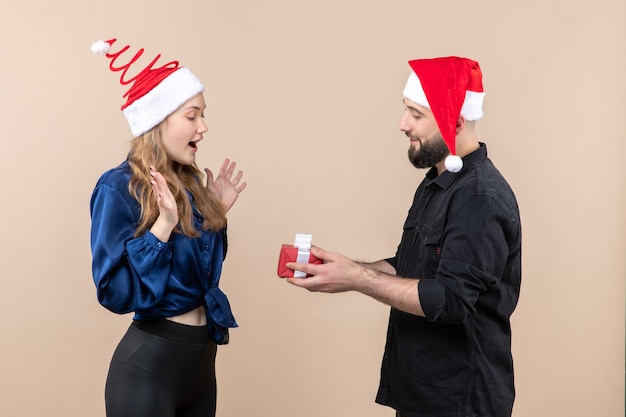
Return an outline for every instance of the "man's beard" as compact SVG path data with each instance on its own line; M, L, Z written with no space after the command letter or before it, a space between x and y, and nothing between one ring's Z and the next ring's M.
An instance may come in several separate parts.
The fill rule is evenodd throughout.
M417 140L421 143L418 149L411 145L408 151L408 156L411 163L417 168L429 168L434 166L449 154L449 150L440 133L437 133L436 135L426 140Z

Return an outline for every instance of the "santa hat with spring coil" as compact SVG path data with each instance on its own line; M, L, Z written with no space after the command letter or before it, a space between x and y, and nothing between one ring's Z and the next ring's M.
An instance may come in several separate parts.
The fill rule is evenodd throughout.
M110 70L116 72L121 70L120 81L122 85L132 84L123 97L128 99L121 108L131 128L132 134L136 137L145 133L157 125L176 110L189 99L204 91L204 87L196 77L185 67L180 67L178 61L172 61L156 68L152 68L160 57L160 53L153 59L149 65L139 72L133 78L125 79L129 67L140 58L143 53L143 47L137 51L133 58L123 65L115 66L116 61L130 46L126 46L115 53L109 53L110 49L116 39L105 41L101 40L92 44L91 48L92 52L104 55L111 60L109 66Z
M409 61L412 70L403 91L403 96L408 99L431 110L450 153L445 162L446 169L451 172L459 172L463 164L461 157L457 156L455 143L456 133L456 123L460 115L469 121L479 120L483 115L482 106L485 93L482 84L482 73L478 63L470 59L451 56L431 59L421 59Z

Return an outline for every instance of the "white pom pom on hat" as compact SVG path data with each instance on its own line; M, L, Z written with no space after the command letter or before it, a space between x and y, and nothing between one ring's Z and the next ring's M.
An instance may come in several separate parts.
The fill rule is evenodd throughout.
M478 63L470 59L452 56L448 57L425 59L420 59L409 61L412 70L403 91L404 97L431 110L444 140L451 154L444 161L446 169L451 172L459 172L463 165L462 159L456 155L456 123L460 115L469 121L478 120L483 116L482 106L485 93L482 84L482 73Z
M154 67L161 55L159 54L143 69L136 74L133 78L125 79L126 73L132 64L137 61L145 50L140 48L126 64L116 67L115 62L118 57L129 49L130 45L124 47L114 54L109 52L116 39L106 41L100 40L91 44L91 51L105 56L110 59L109 68L113 72L121 71L120 80L121 85L132 84L123 97L128 99L121 109L130 126L132 134L136 137L145 133L156 126L188 100L204 91L204 87L196 77L185 67L179 66L178 61L172 61L158 67Z
M451 172L459 172L463 166L463 162L462 158L457 155L449 155L444 159L444 164L447 170Z
M103 40L98 40L91 45L91 51L94 53L98 54L103 55L109 52L109 51L111 44Z

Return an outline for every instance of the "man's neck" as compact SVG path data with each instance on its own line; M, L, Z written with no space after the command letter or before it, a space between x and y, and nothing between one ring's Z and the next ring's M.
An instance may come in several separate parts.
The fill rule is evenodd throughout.
M462 158L466 156L480 148L480 145L477 138L473 137L471 140L459 141L457 139L456 148L456 154ZM445 171L446 171L445 162L445 157L435 165L438 175Z

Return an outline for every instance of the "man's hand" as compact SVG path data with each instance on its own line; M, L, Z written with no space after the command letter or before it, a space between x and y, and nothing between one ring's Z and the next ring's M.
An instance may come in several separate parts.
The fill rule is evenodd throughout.
M327 251L317 247L311 247L311 254L323 260L324 264L307 264L291 262L286 264L287 268L301 271L313 276L304 278L287 278L287 282L291 284L308 290L314 292L319 292L334 293L355 290L359 290L361 282L365 280L364 269L362 266L340 254Z
M405 312L423 317L424 313L420 303L418 288L419 279L410 279L395 276L395 269L384 260L369 264L355 262L340 254L326 251L317 247L311 247L311 253L325 262L322 264L315 264L288 262L286 266L291 269L301 271L313 276L305 278L287 278L288 283L315 292L335 293L350 291L358 291L392 307Z

